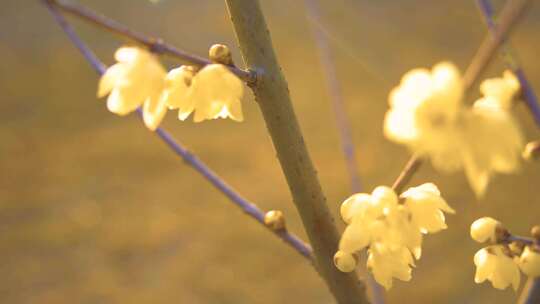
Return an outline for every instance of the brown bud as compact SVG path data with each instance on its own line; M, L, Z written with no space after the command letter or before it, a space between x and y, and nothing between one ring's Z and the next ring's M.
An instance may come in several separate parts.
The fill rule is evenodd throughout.
M495 229L495 243L501 243L508 239L508 238L510 235L509 231L501 225L497 225Z
M534 142L530 142L526 145L524 150L522 154L524 159L529 161L536 160L540 159L540 141L532 141Z
M285 229L285 220L284 216L282 212L278 210L273 210L267 212L264 217L264 222L266 226L275 231Z
M226 45L220 44L213 44L209 50L209 58L212 62L227 65L233 65L233 62L231 53L229 49Z
M537 226L533 226L531 230L531 234L532 236L537 242L540 241L540 226L536 225Z

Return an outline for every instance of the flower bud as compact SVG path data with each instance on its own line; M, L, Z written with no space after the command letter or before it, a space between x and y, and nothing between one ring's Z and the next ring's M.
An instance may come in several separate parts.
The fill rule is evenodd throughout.
M501 230L502 226L500 222L492 218L488 217L484 217L474 221L471 226L470 233L471 237L476 241L482 243L488 241L495 242L497 239L497 230Z
M519 267L523 273L530 277L536 277L540 276L540 254L537 250L537 248L532 248L531 246L527 246L524 250L520 257L519 262Z
M540 226L536 225L537 226L532 227L531 232L532 237L536 240L539 241L540 239Z
M271 210L266 213L264 217L264 222L266 226L275 231L285 229L285 220L284 216L282 212L278 210Z
M335 265L340 271L345 272L351 272L356 268L357 262L356 258L353 254L342 251L337 251L335 255L334 256L334 263Z
M522 155L524 159L529 161L536 160L540 159L540 141L532 141L534 142L530 142L526 145Z
M220 44L213 44L209 50L209 58L212 62L227 65L233 65L232 57L231 53L229 49L226 45Z

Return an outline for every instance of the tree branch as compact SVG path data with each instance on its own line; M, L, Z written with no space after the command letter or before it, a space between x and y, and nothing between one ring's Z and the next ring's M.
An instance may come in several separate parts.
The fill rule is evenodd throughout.
M222 179L203 162L178 142L165 130L161 128L157 128L155 132L175 154L179 156L232 202L247 214L258 222L264 225L264 212L253 203L244 198ZM43 1L55 19L73 43L79 49L86 59L101 76L107 68L76 34L73 29L58 10L56 6L52 5L50 1ZM303 256L312 262L311 247L303 242L300 238L284 229L274 230L265 225L268 229ZM137 112L141 114L140 107Z
M62 11L86 21L98 27L130 39L147 47L153 52L159 54L169 55L188 63L198 66L202 66L212 63L205 58L192 54L176 48L166 43L160 38L149 37L141 33L132 30L126 26L118 22L78 4L62 0L44 0L49 5L57 7ZM246 71L233 66L227 66L234 74L251 85L256 81L256 75L250 71Z
M320 274L339 303L367 303L364 286L353 273L342 273L333 265L333 256L337 249L339 240L339 235L328 207L313 165L306 146L295 114L292 105L287 84L275 55L270 36L263 13L258 0L226 0L229 12L244 59L248 68L253 70L260 71L257 85L252 87L266 123L295 204L314 250L315 261Z
M508 68L511 69L518 79L520 83L522 93L525 102L529 109L529 110L538 126L540 126L540 107L535 93L530 83L527 78L525 73L517 58L508 42L504 42L502 46L502 56ZM477 0L477 4L480 11L488 28L493 35L495 35L497 28L493 8L489 0Z
M463 79L465 92L469 92L473 84L477 82L481 74L493 58L497 50L504 42L505 38L509 35L530 1L528 0L508 0L501 12L499 26L489 35L484 39L464 74ZM394 183L397 189L402 189L410 180L414 174L419 168L421 164L411 166L409 165L420 161L418 155L413 155ZM406 177L404 180L402 177Z
M362 187L360 175L358 171L358 162L356 156L354 143L350 123L345 106L345 102L340 85L334 60L327 37L321 30L323 27L321 23L320 8L317 0L304 0L307 9L309 21L311 25L311 29L316 43L320 62L323 70L332 107L340 139L342 153L346 162L346 166L349 178L351 192L356 193L362 191ZM371 300L373 304L382 304L385 302L384 297L384 290L373 278L364 266L363 270L366 281L366 283L371 295Z

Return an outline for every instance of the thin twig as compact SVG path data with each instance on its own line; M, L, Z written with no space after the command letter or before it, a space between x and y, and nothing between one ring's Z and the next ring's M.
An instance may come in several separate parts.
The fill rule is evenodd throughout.
M466 92L469 92L471 87L479 78L481 74L493 58L496 52L515 25L524 11L530 0L509 0L502 10L500 16L500 20L499 25L493 33L489 35L484 39L472 60L463 77L464 88ZM412 166L409 165L421 161L417 155L412 155L407 164L400 174L398 178L394 183L393 188L399 193L419 168L422 163Z
M532 245L536 243L534 239L529 237L524 237L516 235L511 235L511 234L501 241L503 241L505 243L517 242L522 243L525 245Z
M500 14L499 21L499 25L484 39L476 53L471 63L465 72L463 78L465 90L467 90L474 85L479 78L481 74L493 58L497 50L504 42L525 10L526 6L532 2L529 0L508 0Z
M503 58L508 68L511 69L516 76L520 83L522 94L525 102L529 109L529 110L538 126L540 126L540 108L537 97L530 83L527 78L525 73L510 45L509 42L504 42L502 48ZM490 32L495 35L497 28L494 12L490 0L477 0L478 7Z
M116 21L78 4L62 0L43 0L63 11L79 18L107 31L121 35L146 46L154 53L168 55L179 59L190 64L200 66L204 66L212 63L204 58L179 49L164 42L162 39L150 37L138 32L132 30L126 26ZM257 78L254 72L243 70L233 66L227 66L233 73L251 85L255 84Z
M157 128L155 132L171 149L174 153L181 157L181 158L228 198L232 202L247 214L258 222L264 225L264 212L253 203L244 198L199 159L177 141L165 130L161 128ZM105 66L77 35L73 29L58 10L56 6L51 5L50 1L43 1L58 23L72 42L79 49L86 59L94 68L99 74L103 74L106 70ZM273 230L266 226L271 231L303 256L312 262L311 248L308 244L304 243L300 238L284 229L278 230ZM141 114L140 107L137 111Z
M409 160L400 174L397 179L393 182L392 189L398 194L402 192L404 188L409 182L414 174L415 174L422 164L422 159L420 155L414 154Z
M346 166L349 178L351 192L356 193L362 191L362 187L360 175L358 171L358 163L356 157L354 142L353 142L350 122L347 116L344 99L338 78L337 71L327 37L322 31L323 27L321 23L320 9L316 0L305 0L305 5L307 10L312 32L315 39L320 60L326 81L328 91L331 102L335 120L340 138L342 153L346 162ZM370 289L372 304L385 304L383 287L377 283L369 272L364 268L364 274L368 288Z
M325 35L320 30L320 15L318 6L315 0L304 0L310 16L311 26L317 46L320 61L323 69L332 106L341 141L342 151L347 164L347 169L349 174L351 190L355 192L361 191L361 180L358 171L358 163L355 154L355 149L351 133L351 126L346 112L344 99L342 93L333 59L332 53Z

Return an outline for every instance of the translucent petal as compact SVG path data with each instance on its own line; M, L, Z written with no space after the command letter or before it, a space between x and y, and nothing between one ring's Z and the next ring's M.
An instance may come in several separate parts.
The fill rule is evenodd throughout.
M540 253L532 250L528 245L524 250L520 257L519 262L519 266L523 273L530 277L540 277Z
M143 107L143 120L147 128L153 131L155 131L163 119L167 111L167 105L164 99L156 96L153 98L149 98L144 102Z
M371 238L370 233L368 226L360 221L354 221L349 225L347 226L341 238L339 245L339 249L342 251L352 253L356 252L366 247L369 243Z
M136 109L143 101L144 95L140 94L140 90L136 89L113 89L107 100L107 106L108 110L116 114L121 115L126 115L130 113Z
M100 79L98 87L97 98L101 98L105 96L111 92L114 88L122 84L126 74L126 65L119 63L113 65L108 68Z

